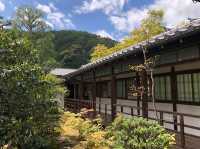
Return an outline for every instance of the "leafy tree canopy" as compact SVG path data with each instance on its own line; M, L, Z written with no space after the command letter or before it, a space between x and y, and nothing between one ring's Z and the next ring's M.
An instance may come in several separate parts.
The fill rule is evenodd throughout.
M52 142L56 139L57 133L55 130L59 116L59 110L56 104L53 99L56 97L57 89L54 84L57 84L57 80L45 74L40 65L39 60L39 54L32 44L28 39L21 36L19 32L11 30L7 31L3 30L0 33L0 148L7 144L11 145L11 148L26 149L49 148L53 148Z
M113 47L117 42L112 40L108 38L102 38L96 35L90 33L79 31L75 31L71 30L67 31L62 30L64 31L57 31L51 32L54 34L55 38L54 43L56 52L58 56L57 57L57 62L62 66L60 67L73 68L79 68L80 66L89 62L91 51L92 53L92 48L99 44L103 44L107 47Z
M109 55L111 53L108 49L107 51L108 47L106 47L106 46L102 44L99 44L92 49L91 57L91 61L94 61L104 56L105 55Z
M26 31L30 33L35 32L39 32L44 31L46 30L48 26L43 19L44 18L44 14L41 10L33 8L34 7L28 6L20 6L16 11L15 18L14 16L13 22L13 26L18 29L21 30Z
M56 59L56 53L54 50L54 43L53 45L54 36L50 31L49 33L50 28L46 23L44 20L45 15L44 14L41 10L34 8L30 6L22 6L17 9L14 17L12 21L12 23L13 27L20 31L23 36L27 36L31 41L33 44L34 48L38 49L39 51L40 62L46 70L47 71L51 69L53 67L57 65Z
M138 43L140 42L148 39L165 31L165 27L163 25L163 18L164 12L161 10L150 10L148 13L147 17L142 20L140 26L132 31L129 36L130 37L125 38L122 42L111 48L105 49L104 48L104 53L103 51L100 57L99 54L99 50L94 50L92 54L91 55L91 61L95 60L101 57L107 56L108 54L113 53L122 49ZM96 49L95 47L94 49Z

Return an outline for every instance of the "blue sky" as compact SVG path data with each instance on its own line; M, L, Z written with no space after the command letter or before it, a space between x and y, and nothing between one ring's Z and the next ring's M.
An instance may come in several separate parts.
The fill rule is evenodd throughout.
M173 27L188 18L195 18L200 17L200 4L193 4L191 0L0 0L0 15L6 18L12 18L16 9L22 5L31 5L36 8L40 9L45 12L45 20L47 24L56 30L69 29L79 30L91 32L102 36L103 37L109 37L118 40L122 39L129 34L129 32L139 25L139 22L145 17L148 10L151 9L156 9L160 8L164 10L165 13L164 18L164 24L170 27Z

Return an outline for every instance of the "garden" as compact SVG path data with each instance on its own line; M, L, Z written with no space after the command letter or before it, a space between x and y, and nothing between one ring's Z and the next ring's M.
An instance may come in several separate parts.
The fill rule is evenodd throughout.
M131 117L128 118L120 114L117 117L112 123L105 125L99 115L94 119L87 118L87 111L86 109L77 114L69 112L65 112L61 117L60 130L61 134L62 146L74 149L167 149L171 147L175 142L175 136L169 133L162 127L156 122L144 120L143 118Z
M56 63L51 57L51 52L49 50L51 46L51 36L43 35L44 34L50 33L40 18L41 12L30 7L27 8L20 8L17 12L17 16L13 22L13 29L0 29L0 149L57 149L61 148L84 149L169 149L175 142L174 135L169 133L161 126L157 122L135 117L126 117L122 115L118 115L114 121L107 124L106 125L99 115L91 119L87 114L87 110L84 110L80 113L73 113L64 111L57 102L58 93L67 95L68 90L63 87L63 81L48 73ZM28 28L23 19L25 18L27 12L29 17ZM33 18L37 18L36 24L29 24Z

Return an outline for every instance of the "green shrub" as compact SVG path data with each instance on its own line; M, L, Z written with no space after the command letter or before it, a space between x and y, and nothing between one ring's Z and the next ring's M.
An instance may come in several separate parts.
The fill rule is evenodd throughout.
M170 145L174 143L174 135L169 134L166 130L157 123L152 121L149 121L145 120L147 119L131 117L133 118L126 118L122 116L118 116L115 120L110 127L107 128L108 132L108 137L112 139L113 145L112 143L112 148L121 149L167 149L171 146Z
M0 33L0 49L5 49L0 51L0 119L0 148L6 145L10 144L10 148L25 149L40 149L44 148L53 149L54 144L51 143L58 138L59 133L55 129L58 125L58 121L60 117L61 112L56 101L52 99L54 99L57 92L55 84L56 84L56 80L53 81L53 78L47 75L43 70L39 62L38 50L34 49L31 42L27 39L21 36L20 36L19 32L11 30L2 30Z

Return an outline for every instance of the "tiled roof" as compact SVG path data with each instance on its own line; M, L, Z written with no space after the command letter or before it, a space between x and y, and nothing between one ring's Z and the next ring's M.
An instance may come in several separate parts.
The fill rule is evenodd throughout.
M53 70L49 73L57 76L63 76L63 77L67 75L76 71L76 69L65 69L61 68L57 68Z
M180 27L178 27L162 33L153 37L147 41L144 41L137 44L121 50L112 54L102 58L95 61L82 66L80 68L73 72L66 75L68 77L79 74L80 73L96 67L102 64L108 63L112 61L122 57L125 56L136 53L136 52L141 51L143 47L147 47L154 46L158 45L162 43L167 43L168 41L172 41L178 38L183 38L181 37L186 36L192 33L200 31L200 18L196 19L194 19L190 21L187 25Z

